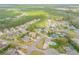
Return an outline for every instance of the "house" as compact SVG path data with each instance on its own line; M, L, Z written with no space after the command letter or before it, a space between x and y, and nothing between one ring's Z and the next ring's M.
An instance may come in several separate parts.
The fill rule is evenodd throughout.
M30 38L31 37L25 36L21 39L24 41L28 41Z
M0 36L3 35L3 32L0 31Z
M79 29L75 29L75 32L79 33Z
M52 34L51 37L54 38L58 38L59 37L58 34Z
M69 29L73 30L77 29L72 25L68 27L70 28Z
M47 38L45 41L44 46L43 44L43 49L47 49L49 45L49 42L51 42L51 38Z
M7 46L7 41L3 40L0 40L0 48L3 48Z
M30 32L29 35L30 36L34 38L38 35L34 32Z

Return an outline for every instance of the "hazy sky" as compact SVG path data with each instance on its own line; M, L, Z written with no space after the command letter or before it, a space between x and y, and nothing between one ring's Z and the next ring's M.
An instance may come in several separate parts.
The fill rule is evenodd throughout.
M76 4L77 3L78 5L79 1L79 0L0 0L0 4Z

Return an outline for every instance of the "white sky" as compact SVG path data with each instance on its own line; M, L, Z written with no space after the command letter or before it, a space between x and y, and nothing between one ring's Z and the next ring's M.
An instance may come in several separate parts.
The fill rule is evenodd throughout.
M79 4L79 0L0 0L0 4Z

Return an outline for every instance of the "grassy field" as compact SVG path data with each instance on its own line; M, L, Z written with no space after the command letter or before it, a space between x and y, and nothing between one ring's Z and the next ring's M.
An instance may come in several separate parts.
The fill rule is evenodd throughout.
M49 6L43 6L37 5L39 6L17 6L14 8L10 8L12 9L8 8L0 9L0 27L3 28L8 28L17 26L29 21L34 19L38 19L39 18L43 20L43 19L47 17L47 18L51 18L55 19L57 17L63 17L63 19L70 21L70 23L77 27L78 29L79 26L77 18L78 20L78 15L79 15L77 10L77 12L73 12L72 10L65 11L61 10L57 10L55 9L56 7L51 8L51 6L47 5ZM24 16L23 14L24 12ZM75 18L75 22L74 20Z
M35 11L34 10L30 11L21 11L20 9L20 11L16 9L14 10L8 10L7 9L3 10L4 11L0 10L1 11L3 11L1 12L0 13L0 27L1 29L14 27L25 23L32 20L37 19L43 19L41 20L46 19L47 15L46 17L47 13L44 11L39 10Z

